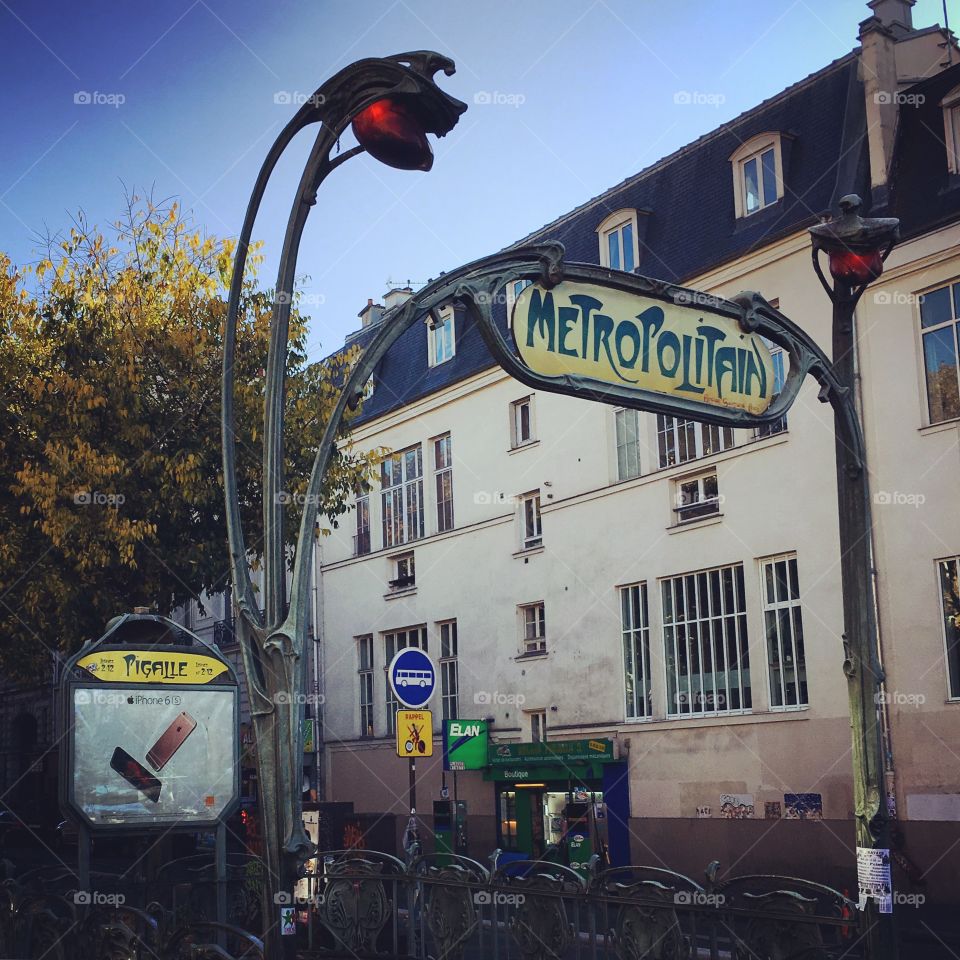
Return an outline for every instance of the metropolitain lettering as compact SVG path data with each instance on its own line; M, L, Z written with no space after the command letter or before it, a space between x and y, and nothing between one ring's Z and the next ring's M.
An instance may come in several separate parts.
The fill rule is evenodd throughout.
M652 305L631 317L614 317L604 311L604 301L587 294L570 294L569 305L556 305L551 290L543 293L535 286L531 291L524 326L522 318L517 333L524 346L606 367L622 382L636 385L644 374L654 374L672 383L672 390L696 397L709 391L721 400L732 395L767 399L769 386L767 367L756 337L749 337L746 347L733 342L730 332L700 316L694 333L677 332L665 324L666 317L662 306Z

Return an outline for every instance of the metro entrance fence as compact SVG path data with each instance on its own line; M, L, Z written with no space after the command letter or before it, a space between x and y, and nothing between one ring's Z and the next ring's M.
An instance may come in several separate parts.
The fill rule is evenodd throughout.
M352 849L317 853L316 871L300 881L295 891L275 895L296 907L298 955L307 958L432 960L677 960L696 957L714 960L803 957L807 960L855 960L864 956L857 928L856 905L833 888L800 879L781 876L746 876L718 881L719 863L711 862L701 881L661 868L640 865L599 870L596 857L587 876L547 860L500 863L497 851L488 867L460 855L428 854L405 863L386 853ZM127 888L123 905L79 902L70 875L7 882L0 900L0 956L54 960L95 957L128 960L202 958L263 960L260 933L212 923L201 907L212 902L213 876L197 872L187 882L178 866L176 881ZM251 885L253 863L238 864L229 877L228 902L255 908L259 894ZM231 909L231 921L242 921L242 915Z

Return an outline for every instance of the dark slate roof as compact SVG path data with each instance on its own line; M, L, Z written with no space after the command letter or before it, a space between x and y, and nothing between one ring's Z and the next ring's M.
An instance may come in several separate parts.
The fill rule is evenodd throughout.
M904 91L904 101L901 106L890 192L890 214L901 219L901 235L904 239L921 234L960 217L960 176L948 172L943 115L940 103L953 88L960 85L960 63Z
M599 263L596 227L610 213L624 207L646 212L638 273L681 282L764 246L813 223L845 193L869 194L863 87L857 77L856 50L517 242L560 240L565 246L567 260ZM427 325L418 323L400 338L377 370L373 396L365 403L356 424L371 420L495 365L493 359L465 314L458 311L456 323L456 356L435 369L427 366ZM729 158L739 146L757 134L782 132L785 196L776 204L737 222ZM371 328L350 341L364 346L372 334Z

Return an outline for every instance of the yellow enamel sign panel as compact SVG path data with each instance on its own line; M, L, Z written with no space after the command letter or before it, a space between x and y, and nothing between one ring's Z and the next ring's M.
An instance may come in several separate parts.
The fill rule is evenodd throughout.
M775 376L769 348L760 336L742 330L736 320L706 310L692 293L673 303L592 284L565 281L548 290L536 284L526 287L517 298L511 319L513 335L522 360L533 372L549 376L571 375L715 406L732 407L758 415L768 408L776 391ZM703 294L705 304L712 299Z
M211 656L186 652L170 652L155 650L102 650L88 655L80 659L76 665L91 673L100 680L126 683L165 684L186 684L209 683L221 677L228 670L224 663Z

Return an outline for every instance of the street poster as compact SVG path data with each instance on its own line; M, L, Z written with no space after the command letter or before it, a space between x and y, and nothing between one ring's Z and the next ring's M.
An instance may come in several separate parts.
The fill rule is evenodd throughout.
M863 909L870 898L876 902L880 913L893 913L893 899L890 860L890 853L888 849L876 849L857 847L857 856L859 899L859 909Z

